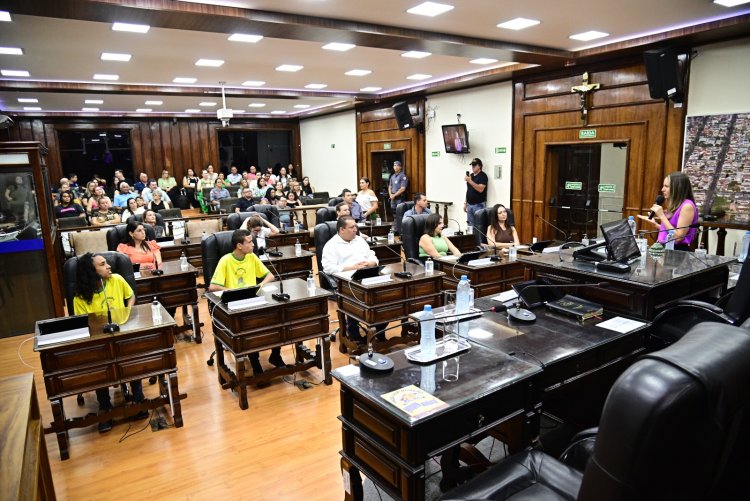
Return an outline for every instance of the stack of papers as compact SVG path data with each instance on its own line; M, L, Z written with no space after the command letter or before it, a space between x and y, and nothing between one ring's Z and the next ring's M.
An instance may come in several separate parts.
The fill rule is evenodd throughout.
M505 302L516 299L518 295L515 290L510 290L503 292L498 295L491 297L490 299L504 303Z
M241 309L268 303L267 302L264 297L253 297L255 298L250 298L231 302L227 303L227 309L231 311Z

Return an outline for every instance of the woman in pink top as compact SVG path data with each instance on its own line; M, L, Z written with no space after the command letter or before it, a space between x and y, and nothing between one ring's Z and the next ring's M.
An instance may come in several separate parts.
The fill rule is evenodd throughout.
M666 211L661 205L655 204L650 209L656 215L650 221L646 216L638 215L640 219L647 221L659 229L658 243L666 244L668 239L668 231L674 230L673 238L675 243L675 250L688 250L697 232L697 228L687 228L692 224L698 223L698 213L695 203L690 181L687 175L682 172L673 172L666 177L661 191L665 199Z
M127 255L133 264L140 264L140 270L150 270L161 266L162 260L160 253L160 246L154 241L147 241L144 224L131 219L127 224L126 230L129 237L127 243L120 243L116 250L121 253Z

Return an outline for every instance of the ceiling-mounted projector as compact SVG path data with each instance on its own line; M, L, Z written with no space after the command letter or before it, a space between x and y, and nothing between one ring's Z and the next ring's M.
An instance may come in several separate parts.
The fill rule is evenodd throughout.
M217 110L217 117L222 123L222 127L227 127L229 123L229 120L233 118L233 109L222 108Z

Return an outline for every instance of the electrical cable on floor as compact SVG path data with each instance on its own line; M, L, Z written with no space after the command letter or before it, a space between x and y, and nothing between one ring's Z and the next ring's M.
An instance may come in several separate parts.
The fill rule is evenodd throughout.
M128 434L132 426L132 422L129 423L127 428L124 433L118 441L118 443L121 443L128 438L138 434L143 431L150 426L152 417L153 417L155 409L152 409L148 419L147 420L145 425L139 430L131 434Z

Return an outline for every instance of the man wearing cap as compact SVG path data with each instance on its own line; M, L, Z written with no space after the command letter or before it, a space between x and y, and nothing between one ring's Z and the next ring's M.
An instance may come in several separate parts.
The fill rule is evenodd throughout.
M466 198L464 205L464 211L467 212L467 225L474 227L474 215L475 211L485 208L487 196L486 190L488 182L488 177L482 170L483 164L479 158L474 158L470 164L473 170L464 177L467 185Z
M389 180L388 188L391 206L394 215L398 204L405 201L405 196L408 185L408 179L402 171L402 166L400 161L396 160L393 165L394 171Z

